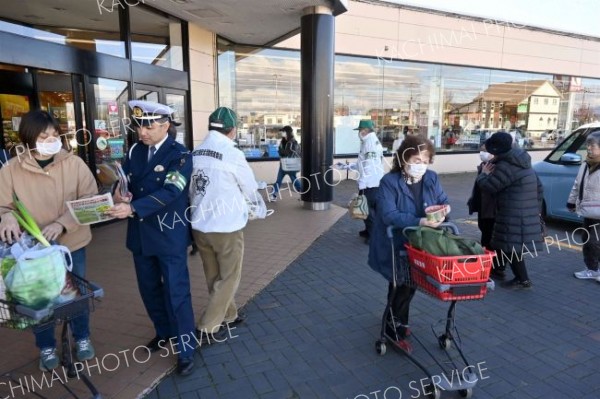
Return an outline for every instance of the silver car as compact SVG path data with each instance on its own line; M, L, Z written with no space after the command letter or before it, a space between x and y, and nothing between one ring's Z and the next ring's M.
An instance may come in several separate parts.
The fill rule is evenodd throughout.
M587 149L585 140L590 133L600 131L600 122L595 122L581 126L563 140L544 160L533 165L533 168L539 176L544 188L544 193L543 214L545 218L550 218L559 219L582 223L584 221L575 213L569 212L566 206L569 194L572 188L579 169L582 162L586 157Z

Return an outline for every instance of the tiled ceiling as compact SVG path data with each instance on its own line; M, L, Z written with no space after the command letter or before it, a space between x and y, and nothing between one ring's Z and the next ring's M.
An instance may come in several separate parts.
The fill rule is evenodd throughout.
M217 1L195 0L146 0L147 4L183 19L189 21L230 40L237 43L256 45L268 45L297 32L300 27L300 20L306 7L325 6L333 10L334 16L347 11L347 0L223 0Z

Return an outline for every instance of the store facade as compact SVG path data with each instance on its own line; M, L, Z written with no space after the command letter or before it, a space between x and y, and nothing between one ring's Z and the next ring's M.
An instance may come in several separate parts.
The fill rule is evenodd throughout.
M378 2L350 1L348 11L336 19L334 114L334 154L339 157L352 157L361 145L354 129L360 119L373 119L384 147L391 151L394 141L404 133L421 135L433 141L439 153L477 153L481 142L495 132L503 130L515 135L524 148L551 150L557 141L582 124L600 120L600 39L515 25L508 22L466 17ZM240 141L249 159L269 158L278 140L278 129L287 124L300 131L300 38L294 37L268 48L259 48L218 40L219 103L237 109L241 118Z
M189 103L189 87L186 22L142 5L134 7L119 7L101 12L85 2L46 2L38 0L25 0L16 7L4 7L0 9L0 105L2 118L1 147L14 156L25 150L20 147L17 132L21 114L32 109L48 110L59 121L66 146L84 159L97 174L101 186L109 185L111 179L103 165L122 160L135 137L135 132L130 125L127 101L134 98L169 103L177 110L177 119L183 123L178 129L177 140L191 146Z

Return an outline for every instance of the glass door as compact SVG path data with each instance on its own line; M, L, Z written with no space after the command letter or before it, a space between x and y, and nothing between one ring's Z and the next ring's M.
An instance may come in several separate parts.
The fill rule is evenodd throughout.
M176 127L177 133L175 138L178 142L187 147L189 138L188 137L188 119L186 116L186 100L187 98L184 91L177 91L165 89L165 103L175 110L174 118L176 122L180 123L180 125Z
M86 99L89 107L90 119L89 123L93 128L91 144L92 149L91 156L96 168L96 173L99 183L99 189L101 193L108 192L116 180L116 162L122 162L127 153L132 141L130 137L133 127L129 118L128 104L129 92L129 84L124 81L90 77L88 79Z
M12 65L0 64L0 98L0 151L4 151L11 156L15 156L17 152L17 147L20 143L18 136L18 130L21 116L30 110L34 105L34 97L33 78L31 73L26 68ZM24 151L19 150L20 153Z

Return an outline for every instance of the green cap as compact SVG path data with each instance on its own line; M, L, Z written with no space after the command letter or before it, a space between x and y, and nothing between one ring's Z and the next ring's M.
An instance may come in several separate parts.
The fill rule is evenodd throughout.
M369 119L362 119L364 120L360 120L359 125L358 127L353 130L369 129L374 130L375 126L373 121Z
M235 112L229 108L225 107L218 107L209 117L209 126L212 127L225 129L235 127L237 126L237 116Z

